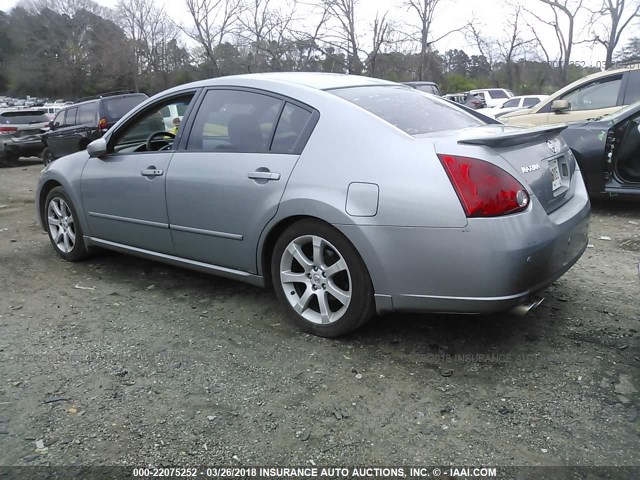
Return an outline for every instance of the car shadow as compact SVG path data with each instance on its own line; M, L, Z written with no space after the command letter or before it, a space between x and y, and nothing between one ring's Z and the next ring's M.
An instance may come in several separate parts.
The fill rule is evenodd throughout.
M3 158L0 158L0 168L17 168L29 166L38 164L42 164L42 159L38 157L21 157L19 160L9 161Z

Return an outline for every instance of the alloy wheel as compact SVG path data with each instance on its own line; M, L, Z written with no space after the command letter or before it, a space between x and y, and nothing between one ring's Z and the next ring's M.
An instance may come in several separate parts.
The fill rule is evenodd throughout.
M352 295L351 273L345 260L340 252L328 240L316 235L305 235L294 239L285 248L280 260L280 282L288 302L297 313L305 319L316 324L330 324L336 322L345 314L351 301Z
M47 219L49 231L54 244L63 253L69 254L74 248L76 241L76 230L73 215L66 201L60 197L52 197L47 208Z

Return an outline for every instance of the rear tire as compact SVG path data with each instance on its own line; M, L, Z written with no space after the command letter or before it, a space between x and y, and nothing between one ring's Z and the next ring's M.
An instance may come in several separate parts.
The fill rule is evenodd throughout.
M309 219L298 222L289 227L276 242L271 262L271 275L276 295L295 324L304 331L323 337L338 337L351 332L366 323L375 313L373 287L366 266L357 251L344 235L331 226L316 220Z
M74 262L83 260L90 255L85 245L81 226L79 222L77 213L63 188L59 186L52 189L47 195L43 211L49 237L56 253L65 260Z

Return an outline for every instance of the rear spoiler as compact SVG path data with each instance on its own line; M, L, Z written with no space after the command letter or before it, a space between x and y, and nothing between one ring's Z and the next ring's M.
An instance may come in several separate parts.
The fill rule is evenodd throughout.
M548 139L557 135L562 131L567 128L567 124L560 124L558 125L548 125L539 127L527 128L516 128L500 133L486 133L471 135L458 139L458 143L478 145L483 145L491 147L505 147L525 143L544 137Z

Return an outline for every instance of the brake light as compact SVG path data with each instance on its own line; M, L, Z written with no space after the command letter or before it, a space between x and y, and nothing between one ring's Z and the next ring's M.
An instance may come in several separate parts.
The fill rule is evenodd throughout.
M107 130L107 119L105 118L101 118L99 121L98 126L100 130L104 132L105 131Z
M485 161L473 158L458 156L437 154L461 202L467 217L490 217L504 215L525 210L530 202L529 195L523 185L511 175L497 166Z
M16 127L12 127L0 126L0 133L14 133L18 131L18 128Z

